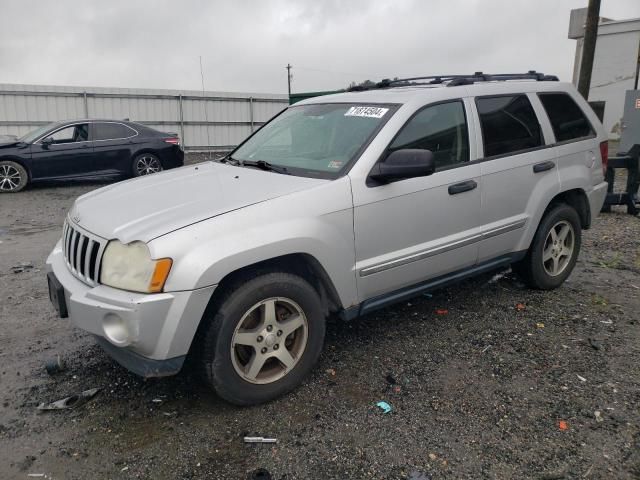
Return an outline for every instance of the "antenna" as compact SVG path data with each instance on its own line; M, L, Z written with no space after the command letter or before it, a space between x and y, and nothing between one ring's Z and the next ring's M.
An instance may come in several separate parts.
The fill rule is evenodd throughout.
M209 160L211 160L211 145L209 133L209 128L208 115L206 105L205 95L204 80L203 70L202 63L202 56L199 56L200 70L201 76L202 94L203 100L202 102L205 120L206 125L205 125L207 137L207 147L209 156Z

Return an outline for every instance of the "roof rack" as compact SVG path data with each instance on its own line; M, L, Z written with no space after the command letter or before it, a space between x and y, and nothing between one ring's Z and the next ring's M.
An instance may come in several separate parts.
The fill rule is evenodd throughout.
M449 86L469 85L480 82L519 80L554 81L559 81L558 77L554 75L548 75L532 70L525 73L503 74L486 74L482 72L476 72L471 75L442 75L424 76L400 79L384 79L373 86L367 87L356 86L347 90L350 91L361 91L373 89L392 88L399 87L442 84L445 83Z

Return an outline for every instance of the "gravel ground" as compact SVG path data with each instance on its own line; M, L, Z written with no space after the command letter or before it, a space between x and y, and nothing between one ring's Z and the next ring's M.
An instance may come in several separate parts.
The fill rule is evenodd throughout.
M525 289L508 271L479 277L450 288L397 305L349 323L331 322L322 359L310 378L294 392L269 404L248 408L231 407L200 386L192 372L184 371L176 377L143 381L108 359L90 337L56 316L48 301L43 261L60 235L62 218L76 196L101 186L93 182L68 185L46 185L0 198L0 467L1 477L25 479L30 472L56 479L114 478L245 479L254 469L266 468L275 479L529 479L640 479L640 220L619 212L603 215L586 234L578 266L564 287L550 293ZM92 402L73 410L37 414L36 406L95 386L102 389ZM48 376L43 362L58 355L68 364L65 372ZM276 445L244 445L243 435L277 436ZM382 399L392 405L392 412L384 415L374 404Z

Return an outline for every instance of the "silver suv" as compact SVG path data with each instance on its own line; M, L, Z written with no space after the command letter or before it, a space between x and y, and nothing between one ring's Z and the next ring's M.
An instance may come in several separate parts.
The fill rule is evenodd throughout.
M607 156L607 137L594 112L572 86L535 72L523 75L431 77L380 83L376 88L308 99L284 110L223 159L110 185L77 198L65 221L62 236L47 260L50 296L60 315L91 334L115 360L142 377L177 374L189 354L215 392L232 403L245 405L268 401L297 386L315 365L323 345L326 318L332 314L347 320L475 274L511 265L533 289L559 288L574 268L581 244L581 230L589 227L602 206L606 191L603 175Z

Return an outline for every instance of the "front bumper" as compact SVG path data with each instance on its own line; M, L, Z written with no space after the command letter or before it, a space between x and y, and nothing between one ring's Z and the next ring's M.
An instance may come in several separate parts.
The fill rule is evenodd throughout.
M112 357L126 368L142 376L163 376L177 373L181 367L215 286L206 287L198 290L147 294L124 291L103 285L89 286L73 276L66 266L60 241L47 259L47 269L52 272L63 287L68 316L76 326L98 337L98 342Z

